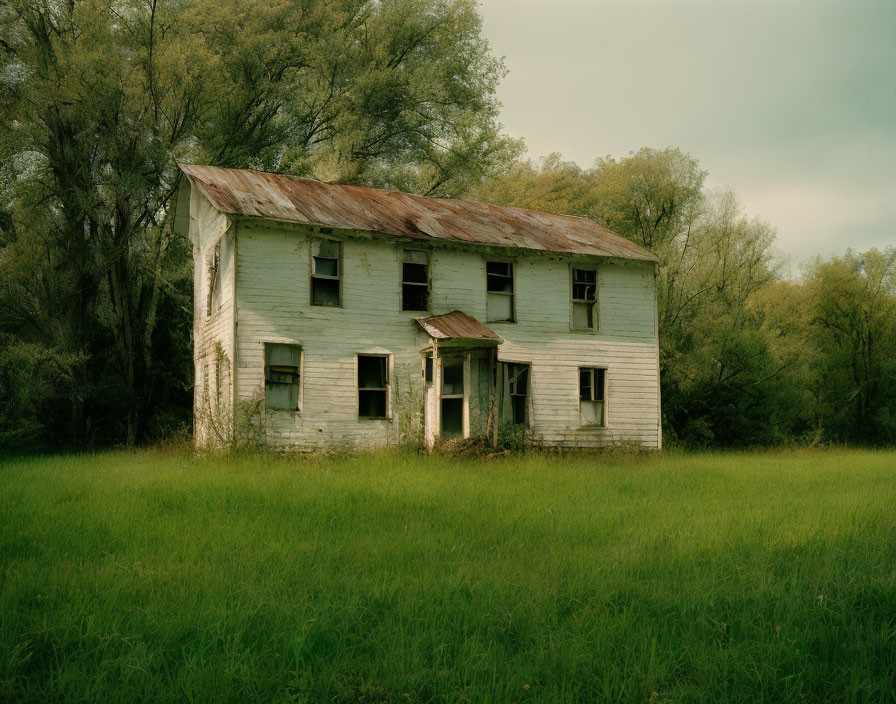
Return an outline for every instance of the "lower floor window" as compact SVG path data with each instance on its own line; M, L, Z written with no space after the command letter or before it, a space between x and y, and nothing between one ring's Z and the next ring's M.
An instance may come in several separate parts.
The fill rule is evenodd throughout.
M605 400L606 380L606 369L598 368L579 368L579 403L580 421L581 425L594 425L604 427L606 423L606 404Z
M500 422L522 425L528 425L528 405L530 368L530 364L504 362L499 364L499 382L501 386L500 409Z
M302 349L299 345L275 343L264 343L265 367L265 405L267 409L289 410L294 411L299 409L300 370Z
M389 411L388 404L389 379L388 372L388 357L384 355L358 355L358 398L359 418L388 418Z

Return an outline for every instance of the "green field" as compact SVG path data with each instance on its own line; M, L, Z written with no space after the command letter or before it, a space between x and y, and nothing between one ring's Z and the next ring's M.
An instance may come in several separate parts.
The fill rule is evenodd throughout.
M2 461L0 482L0 701L321 702L893 702L896 690L896 452L845 451L643 456L530 456L481 462L379 453L325 461L257 457L196 459L187 454L144 451Z

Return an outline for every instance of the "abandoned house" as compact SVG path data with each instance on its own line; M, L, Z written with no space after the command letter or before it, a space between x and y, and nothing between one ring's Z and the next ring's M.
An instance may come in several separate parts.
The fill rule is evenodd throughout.
M307 448L330 446L371 447L417 438L431 445L440 439L494 434L512 423L547 445L591 447L622 442L657 448L661 445L655 255L587 219L459 200L430 198L400 192L333 184L256 171L182 165L185 174L178 199L177 227L192 240L194 256L195 437L198 445L225 442L239 422L255 423L264 442L276 446Z

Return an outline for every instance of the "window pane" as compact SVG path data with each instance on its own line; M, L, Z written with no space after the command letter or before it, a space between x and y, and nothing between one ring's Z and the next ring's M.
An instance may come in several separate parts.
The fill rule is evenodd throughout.
M314 274L324 276L338 276L338 259L334 259L318 257L313 257L314 269Z
M425 358L425 382L429 384L433 383L433 359L430 355Z
M371 390L359 389L359 416L370 418L386 418L386 390Z
M267 383L265 386L265 404L268 409L277 409L296 410L298 407L298 378L296 375L294 383L285 384L283 383Z
M487 291L492 292L500 292L513 293L512 264L508 262L486 262L487 278Z
M601 401L605 400L605 383L606 369L597 369L594 371L595 381L595 392L594 397L596 401Z
M335 259L340 258L340 242L333 240L320 239L314 241L313 252L313 256L317 257Z
M294 368L276 367L269 367L269 372L267 378L268 382L280 384L292 384L297 383L298 375Z
M603 403L600 401L582 401L580 405L580 420L583 425L603 425Z
M487 262L486 265L487 275L497 275L505 277L511 277L512 273L512 264L509 262Z
M596 270L578 269L573 269L573 279L574 283L585 283L596 284Z
M403 261L405 262L423 265L428 265L428 255L426 251L418 250L403 250Z
M316 305L340 306L339 289L339 281L335 279L322 279L312 278L312 303Z
M463 399L459 398L441 399L441 437L446 438L459 437L463 435Z
M419 311L424 311L428 310L428 287L423 285L415 284L404 284L402 287L402 310Z
M512 404L513 423L525 425L526 423L526 396L512 396L511 400Z
M301 360L301 347L297 345L274 343L264 343L265 359L267 365L282 366L290 366L299 367Z
M573 298L577 300L591 301L595 300L595 285L589 284L575 283L573 286Z
M387 385L387 358L383 356L358 355L358 385L360 389L383 388Z
M580 369L580 399L583 401L588 401L592 400L591 383L592 374L590 369Z
M425 264L405 263L403 266L403 282L419 283L424 284L428 283L428 268Z
M513 315L512 311L513 305L513 297L508 295L496 294L488 294L487 301L487 317L490 322L513 321Z
M577 329L588 329L592 328L592 309L593 305L590 303L573 303L573 327Z
M511 364L509 371L510 393L513 395L526 395L528 387L528 373L529 369L528 365L520 364Z
M463 361L453 361L443 360L442 365L442 395L464 394L463 377Z

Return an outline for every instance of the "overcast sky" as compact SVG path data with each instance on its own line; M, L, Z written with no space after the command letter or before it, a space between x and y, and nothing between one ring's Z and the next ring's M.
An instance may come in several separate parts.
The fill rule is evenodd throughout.
M709 172L711 186L731 186L749 214L761 216L777 227L779 248L798 257L896 244L896 0L480 0L486 35L497 55L504 55L509 72L499 91L506 131L525 140L533 159L556 151L586 167L601 155L622 156L643 146L677 146L697 157Z

